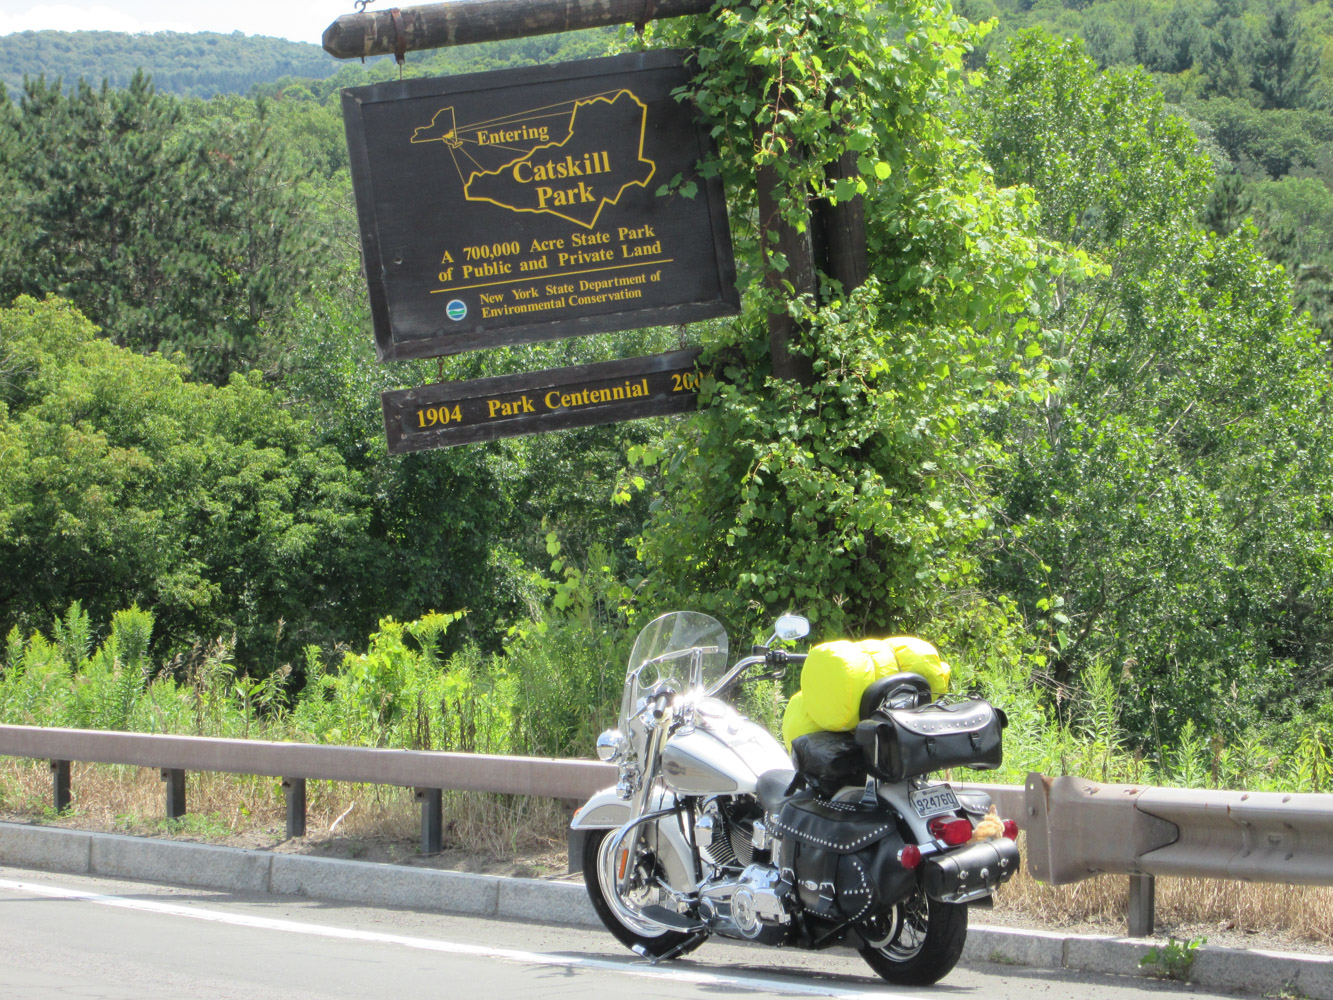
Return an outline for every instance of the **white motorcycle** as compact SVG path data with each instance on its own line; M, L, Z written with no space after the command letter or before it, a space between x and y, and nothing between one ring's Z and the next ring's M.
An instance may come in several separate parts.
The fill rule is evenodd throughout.
M1003 714L984 701L932 702L928 682L917 674L898 674L872 683L860 702L862 721L854 733L817 733L794 740L792 758L766 730L738 714L723 698L745 679L772 678L806 657L773 648L776 642L804 638L810 625L797 615L779 617L770 640L729 667L725 629L708 615L680 611L653 620L639 634L630 657L618 725L598 738L598 756L619 766L618 784L594 795L572 818L571 856L581 866L592 904L611 934L638 954L655 962L684 955L715 934L772 945L817 949L837 944L852 945L882 978L899 985L936 983L956 965L965 943L969 905L988 903L993 890L1018 870L1017 826L994 815L989 798L926 779L929 772L953 766L998 767Z

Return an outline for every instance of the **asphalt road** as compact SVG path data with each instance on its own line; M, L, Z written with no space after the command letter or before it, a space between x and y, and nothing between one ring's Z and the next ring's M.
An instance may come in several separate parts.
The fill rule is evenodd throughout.
M884 985L852 952L793 953L710 942L689 958L653 967L624 951L609 935L593 931L398 910L180 888L0 867L0 997L4 1000L183 1000L188 997L215 1000L414 1000L420 998L495 1000L578 997L709 998L725 994L784 997L883 997L997 1000L1076 997L1080 1000L1146 1000L1174 996L1206 998L1226 996L1171 984L993 965L958 969L934 988L905 990Z

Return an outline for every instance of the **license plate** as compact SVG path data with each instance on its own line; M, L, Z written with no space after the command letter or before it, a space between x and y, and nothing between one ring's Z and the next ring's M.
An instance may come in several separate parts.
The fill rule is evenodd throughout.
M961 808L959 801L951 787L947 785L909 791L909 801L920 818L924 818L957 811Z

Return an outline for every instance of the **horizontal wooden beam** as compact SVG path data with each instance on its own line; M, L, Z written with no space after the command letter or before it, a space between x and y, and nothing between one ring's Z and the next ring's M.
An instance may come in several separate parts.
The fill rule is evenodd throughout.
M715 0L451 0L451 2L340 15L323 33L323 49L337 58L348 59L536 36L567 31L634 23L709 12Z

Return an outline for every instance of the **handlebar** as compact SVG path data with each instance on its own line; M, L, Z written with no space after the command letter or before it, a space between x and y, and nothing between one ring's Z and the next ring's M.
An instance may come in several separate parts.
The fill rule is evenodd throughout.
M766 650L761 654L751 655L740 660L714 685L705 693L710 697L718 695L729 687L747 669L755 664L762 663L778 666L784 666L789 663L804 663L808 654L788 653L782 650ZM778 656L782 657L781 662L772 658Z

